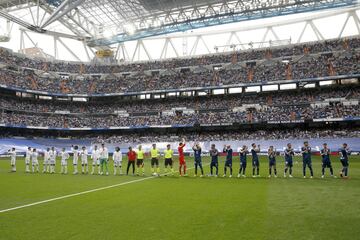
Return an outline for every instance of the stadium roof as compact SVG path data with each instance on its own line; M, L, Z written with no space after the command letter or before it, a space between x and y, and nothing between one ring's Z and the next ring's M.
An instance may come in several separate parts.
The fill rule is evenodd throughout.
M189 56L216 52L221 48L225 51L230 49L235 44L240 44L237 48L242 48L249 43L259 42L259 47L264 46L264 41L275 40L284 43L291 41L299 42L319 40L360 34L359 0L202 0L198 1L192 0L177 1L173 0L0 0L0 45L25 53L26 48L39 47L56 59L83 61L91 61L97 49L116 49L116 61L130 61L185 56ZM249 32L261 28L265 30L252 35L252 39L248 38ZM223 33L228 33L219 38L207 36L211 34L216 34L220 37ZM332 25L332 34L326 34L329 25ZM334 21L325 23L325 19L332 16ZM294 25L290 30L284 30L290 23ZM156 44L150 43L156 39L160 40ZM14 31L16 25L20 31ZM13 42L19 39L21 44ZM217 39L215 44L210 40ZM250 22L246 20L256 20ZM308 38L309 34L313 36Z
M90 46L106 46L116 43L134 40L154 36L200 28L248 20L321 10L355 5L358 0L237 0L202 0L198 1L190 0L177 1L173 0L31 0L0 0L0 16L5 18L33 31L44 33L50 30L53 24L60 23L67 27L76 37L85 38ZM46 11L44 15L30 11L34 23L30 23L11 13L15 9L33 7Z

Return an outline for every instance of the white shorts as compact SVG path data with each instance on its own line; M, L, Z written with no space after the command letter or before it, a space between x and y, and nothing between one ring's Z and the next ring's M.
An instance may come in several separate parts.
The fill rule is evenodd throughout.
M15 165L16 163L16 159L11 159L11 165Z
M73 159L73 165L77 165L78 164L78 160Z
M88 160L82 160L81 163L83 165L87 165L88 164Z
M51 160L50 159L49 164L54 165L56 164L56 161L55 160Z
M121 168L122 164L122 161L114 161L114 165L115 167L119 167L120 166Z
M45 165L49 164L49 160L44 160L43 163Z
M25 159L25 164L28 165L30 164L30 159Z
M37 159L36 161L32 161L32 166L38 166L39 164Z
M61 161L61 166L67 166L68 164L68 162L66 161Z
M97 160L93 160L92 164L93 166L98 165L100 165L100 161L98 158Z

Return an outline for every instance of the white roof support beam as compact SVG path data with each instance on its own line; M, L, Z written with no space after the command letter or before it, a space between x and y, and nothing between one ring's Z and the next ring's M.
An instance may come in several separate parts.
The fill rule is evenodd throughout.
M80 58L63 42L58 36L57 39L61 44L62 45L63 45L66 50L78 61L81 62Z
M312 29L317 37L318 40L324 40L324 38L320 31L319 30L313 22L312 19L309 23Z
M75 8L82 4L85 0L65 0L50 16L41 26L41 28L44 28L57 20L67 14Z
M152 58L147 49L142 40L138 40L132 57L132 61L134 61L137 54L137 60L140 60L141 58L141 49L142 47L144 51L148 59L148 60L152 60Z
M84 40L82 43L82 44L84 48L86 55L88 61L90 62L91 60L87 47L86 43L85 42Z
M54 55L55 59L58 59L58 52L57 41L57 37L53 36L54 42Z
M269 27L277 27L300 23L312 20L320 19L339 15L353 11L360 10L360 4L359 6L348 8L333 10L322 12L315 14L309 16L296 18L289 20L282 20L275 22L264 23L256 25L248 26L244 25L243 27L237 27L230 29L223 29L215 31L211 31L203 32L197 31L186 33L171 34L171 38L196 37L201 36L222 34L227 33L232 31L239 32L249 31L253 30L262 29ZM163 39L163 36L155 36L148 39Z
M354 11L353 10L350 14L353 18L355 22L356 27L358 31L359 36L360 34L360 20L356 12Z
M166 37L165 42L160 55L160 59L163 59L167 58L167 53L169 46L173 49L174 52L176 57L179 57L179 55L171 39L172 38L167 38Z
M38 31L37 27L31 24L8 13L3 10L0 10L0 16L19 25L26 28L31 30L34 31Z
M303 29L302 30L302 31L297 41L297 43L300 43L302 39L306 29L309 23L307 22L309 21L306 21Z
M119 43L118 46L116 56L116 58L119 64L122 60L125 61L129 61L130 59L129 54L126 47L124 43Z

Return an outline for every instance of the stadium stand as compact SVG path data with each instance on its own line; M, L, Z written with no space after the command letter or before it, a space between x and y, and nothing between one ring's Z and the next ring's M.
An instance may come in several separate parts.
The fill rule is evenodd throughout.
M4 64L0 71L0 83L7 87L13 87L25 89L38 90L54 93L97 94L148 91L155 90L218 86L245 83L255 83L284 80L298 80L337 76L356 77L359 73L359 63L360 54L358 50L359 38L352 38L289 46L257 50L241 51L230 54L219 54L190 59L176 59L157 62L117 65L89 65L60 62L52 63L21 57L11 53L5 49L1 49L0 62Z

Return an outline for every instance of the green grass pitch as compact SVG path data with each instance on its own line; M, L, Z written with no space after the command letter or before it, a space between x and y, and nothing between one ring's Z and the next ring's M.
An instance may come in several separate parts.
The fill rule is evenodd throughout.
M350 179L331 179L327 168L325 180L320 178L321 173L320 160L317 156L313 158L315 179L302 179L301 174L302 168L300 158L296 157L293 179L283 178L283 159L278 157L278 178L268 179L268 166L266 157L261 157L261 178L254 179L250 177L252 160L248 159L247 179L236 179L239 163L238 157L234 159L234 178L194 178L192 168L189 177L170 177L150 178L150 161L146 159L145 166L148 179L120 186L6 212L0 213L0 239L8 240L17 239L35 240L48 239L208 239L317 239L360 239L360 156L350 156ZM143 177L129 176L65 175L55 174L24 174L24 158L17 158L17 173L10 173L9 160L0 160L0 210L6 209L79 192L136 180ZM332 161L336 176L341 168L338 158L333 157ZM205 173L209 173L209 158L203 158ZM187 158L188 169L194 166L192 158ZM224 159L221 158L219 170L222 176ZM60 167L58 162L56 169L59 173ZM70 165L69 172L73 172Z

